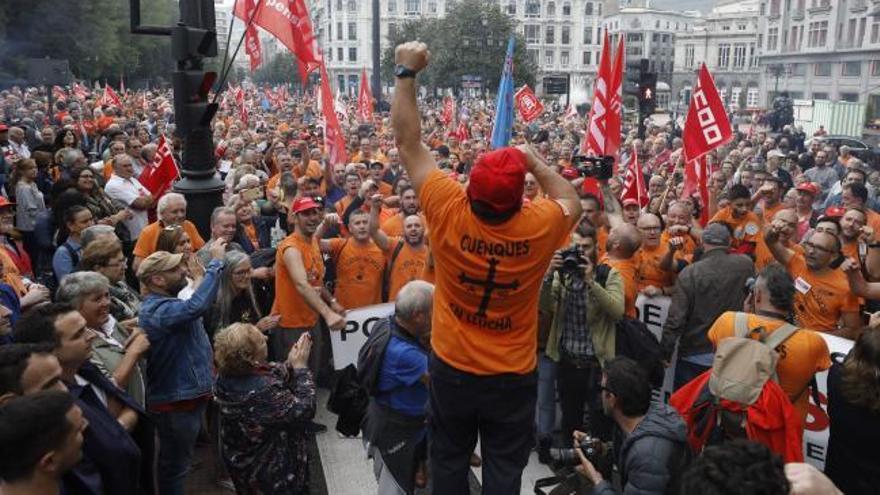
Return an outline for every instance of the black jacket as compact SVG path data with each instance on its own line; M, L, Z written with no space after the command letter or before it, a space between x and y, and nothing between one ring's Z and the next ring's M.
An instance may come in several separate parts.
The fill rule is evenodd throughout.
M726 253L724 249L714 249L706 252L700 260L681 271L675 284L667 319L664 325L661 346L667 359L671 358L676 343L679 339L679 357L713 352L713 346L707 338L707 332L716 319L725 311L742 311L745 294L745 283L755 272L752 260L744 255Z
M690 457L687 439L687 428L683 420L673 408L665 404L652 403L648 413L631 434L627 436L621 436L621 432L617 430L615 441L616 464L621 474L622 493L629 495L665 494L672 489ZM618 493L609 481L601 481L593 490L594 495L610 495Z

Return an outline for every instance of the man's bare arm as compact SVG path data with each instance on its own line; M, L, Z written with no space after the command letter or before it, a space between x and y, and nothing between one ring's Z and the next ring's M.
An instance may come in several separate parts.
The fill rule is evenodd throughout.
M380 228L380 213L382 201L382 196L378 194L371 197L371 203L369 227L369 231L372 238L378 247L384 251L388 250L390 246L389 238Z
M414 188L418 194L430 171L437 167L435 160L421 140L421 120L416 98L416 83L415 78L396 78L394 97L391 110L391 122L400 156L401 161L406 170ZM430 54L425 44L418 42L408 42L397 47L395 51L395 62L417 72L427 66Z
M307 274L303 262L301 253L296 248L287 248L283 255L284 263L290 277L296 288L310 308L327 320L333 313L330 307L324 302L316 288L309 284Z
M522 145L517 148L526 155L528 169L535 177L540 186L550 199L557 201L569 211L568 220L571 228L580 220L582 209L578 195L575 189L567 180L550 168L539 154L530 145Z

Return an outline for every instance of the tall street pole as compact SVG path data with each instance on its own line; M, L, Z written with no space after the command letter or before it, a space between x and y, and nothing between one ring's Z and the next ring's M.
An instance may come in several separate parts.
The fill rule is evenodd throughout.
M379 110L382 99L381 74L381 56L380 43L381 39L380 24L380 0L372 0L372 79L371 84L377 112Z

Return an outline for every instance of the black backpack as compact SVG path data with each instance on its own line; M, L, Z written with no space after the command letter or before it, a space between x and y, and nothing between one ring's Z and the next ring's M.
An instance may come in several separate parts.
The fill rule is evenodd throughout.
M642 320L624 317L616 322L616 339L615 354L627 357L637 362L643 370L654 388L658 388L662 385L665 369L662 363L663 355L659 342ZM596 267L596 281L604 287L611 268L605 264L601 264Z
M419 343L410 336L400 331L393 322L394 315L390 315L377 323L372 329L370 334L358 353L357 367L357 381L370 397L379 395L378 383L385 352L392 336L396 337L421 347Z

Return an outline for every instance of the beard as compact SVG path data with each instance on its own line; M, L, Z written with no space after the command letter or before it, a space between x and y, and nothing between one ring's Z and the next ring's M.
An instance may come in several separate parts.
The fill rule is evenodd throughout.
M182 277L176 281L169 284L167 288L169 294L175 295L184 289L188 285L188 281L186 277Z

